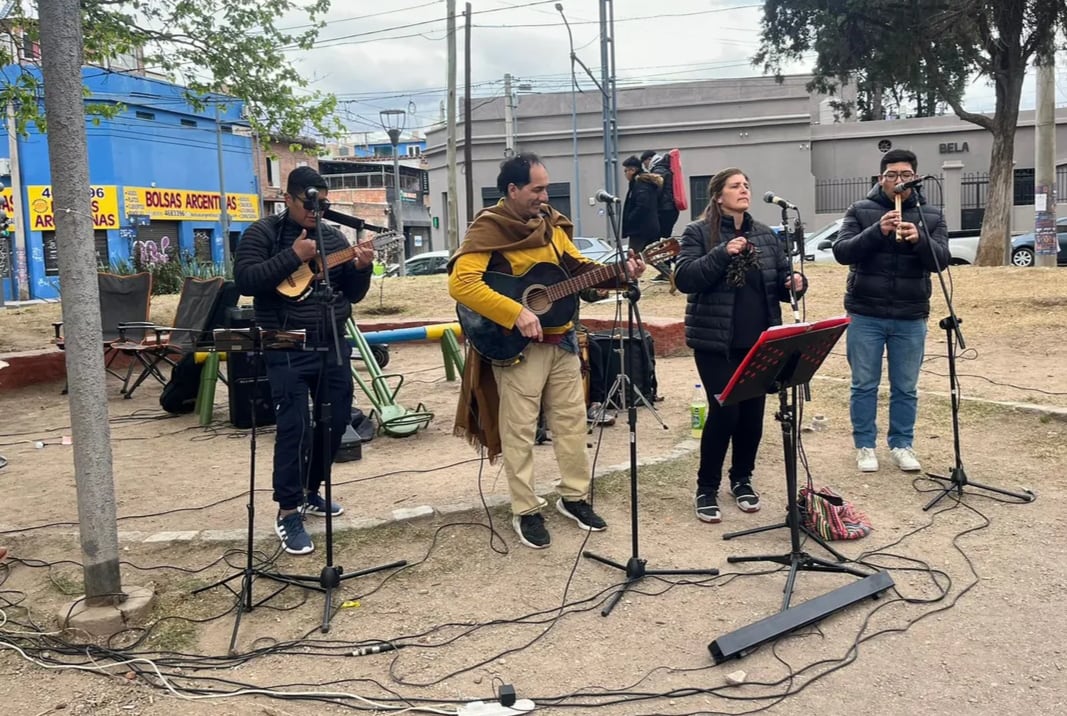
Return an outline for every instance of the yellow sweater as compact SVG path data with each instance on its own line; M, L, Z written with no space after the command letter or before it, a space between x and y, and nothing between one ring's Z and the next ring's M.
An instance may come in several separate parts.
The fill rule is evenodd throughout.
M484 282L483 277L493 252L472 252L459 255L449 276L449 292L453 299L481 315L508 329L512 329L523 307L519 302L494 291ZM562 228L554 227L551 244L532 249L511 250L501 253L511 266L511 274L520 276L535 264L545 262L559 265L559 254L567 254L582 264L593 263L581 254ZM545 329L546 333L562 334L569 330L573 324L569 323L561 328Z

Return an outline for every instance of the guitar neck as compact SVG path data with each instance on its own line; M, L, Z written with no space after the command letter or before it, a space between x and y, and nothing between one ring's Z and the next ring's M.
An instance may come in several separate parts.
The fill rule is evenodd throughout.
M370 245L377 248L375 241L373 239L368 241L358 243L354 245L327 255L326 262L327 269L331 269L346 262L356 258L356 250L365 246Z
M561 281L548 287L547 292L549 300L554 301L577 293L585 289L618 277L621 273L618 265L606 264L585 273Z

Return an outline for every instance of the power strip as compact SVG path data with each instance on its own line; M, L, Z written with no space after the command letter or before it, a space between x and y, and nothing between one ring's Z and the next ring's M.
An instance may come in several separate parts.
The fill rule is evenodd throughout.
M489 702L477 701L466 704L459 707L457 716L513 716L533 712L536 707L533 701L526 699L518 699L512 707L506 707L495 701Z

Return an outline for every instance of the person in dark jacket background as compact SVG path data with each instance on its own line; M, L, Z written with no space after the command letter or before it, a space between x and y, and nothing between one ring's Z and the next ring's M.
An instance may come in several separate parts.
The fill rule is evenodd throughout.
M658 214L660 237L665 238L672 236L674 227L679 216L679 211L676 206L673 185L674 175L670 168L670 157L665 154L661 155L652 150L646 150L641 155L640 160L645 171L660 177L662 181L657 198Z
M675 277L678 289L688 294L685 321L686 344L693 349L696 366L707 397L708 411L702 436L697 480L696 515L702 521L716 523L722 519L717 497L727 450L732 441L730 476L731 492L742 512L756 512L760 507L759 495L752 485L752 476L762 435L765 399L762 395L724 408L715 400L760 334L768 327L781 324L781 302L790 301L792 291L799 297L808 288L804 276L792 272L781 243L769 227L753 220L748 212L752 194L747 176L738 168L726 168L714 176L709 185L709 204L702 219L689 224L683 232Z
M888 443L892 460L903 471L918 472L922 468L913 448L918 399L917 382L923 358L931 291L930 273L948 265L950 258L945 220L940 210L920 203L918 194L911 189L901 190L902 212L895 211L894 188L915 178L917 155L907 150L892 150L882 155L879 181L863 199L848 208L832 252L839 263L849 265L844 305L851 319L846 338L851 375L850 415L859 471L874 472L879 468L875 447L878 432L876 420L883 351L887 357L890 388ZM920 214L927 231L919 230Z
M622 235L629 240L629 249L639 255L648 245L660 240L660 231L657 207L658 194L663 182L662 177L643 171L641 161L635 156L631 156L623 161L624 173L629 183L628 189L623 208Z
M355 258L329 270L330 285L335 293L326 309L315 296L302 301L285 298L275 290L279 283L316 255L317 218L309 206L306 189L314 187L323 200L329 191L323 178L314 169L304 166L291 171L287 179L284 213L260 219L247 228L235 250L234 279L241 294L254 296L255 321L260 329L306 330L307 346L326 349L306 352L264 351L264 359L277 421L273 469L273 499L280 505L274 528L287 553L308 554L315 548L303 525L303 512L324 517L328 507L319 492L326 467L332 463L351 417L353 382L349 364L352 349L344 335L344 323L351 315L352 305L363 298L370 287L373 253L371 246L357 247ZM331 405L331 443L328 455L322 455L322 434L326 427L320 422L310 431L309 396ZM350 244L336 228L321 226L326 254L347 248ZM335 329L340 340L341 361L338 365L333 339ZM334 502L329 508L334 516L343 513L343 508Z

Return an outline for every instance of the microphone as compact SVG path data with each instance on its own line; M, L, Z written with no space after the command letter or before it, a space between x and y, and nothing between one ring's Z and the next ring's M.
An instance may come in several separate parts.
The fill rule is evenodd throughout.
M600 202L609 203L620 203L620 199L602 189L598 191L595 195L595 200Z
M783 198L776 196L773 192L769 191L764 194L763 199L766 203L775 204L784 209L798 209L795 205Z
M350 653L350 656L362 656L397 650L401 647L400 646L392 643L385 643L377 645L362 647L356 649Z
M926 176L919 177L913 180L894 186L893 191L896 194L900 194L908 190L919 186L926 180L936 178L931 175L924 175Z

